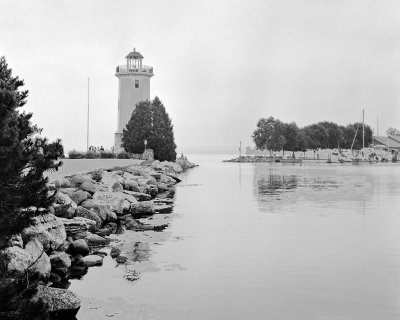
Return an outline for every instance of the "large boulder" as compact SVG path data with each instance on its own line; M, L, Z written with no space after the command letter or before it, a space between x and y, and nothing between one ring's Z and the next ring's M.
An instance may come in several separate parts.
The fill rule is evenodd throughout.
M79 205L84 201L91 198L91 196L89 192L83 190L79 190L75 192L69 197L78 205Z
M59 217L70 218L74 216L77 205L68 195L58 191L55 197L55 202L53 205L55 211L55 215Z
M63 246L64 241L66 240L66 233L64 225L60 219L51 214L47 213L36 217L32 219L32 225L24 229L21 234L23 239L25 243L31 240L36 238L43 246L46 251L50 249L56 250Z
M181 173L183 170L179 163L173 162L167 162L167 161L163 163L165 167L166 167L176 173Z
M110 191L112 191L113 186L116 182L121 184L122 186L124 183L125 179L119 175L113 172L109 172L105 171L103 174L101 181L109 190Z
M10 237L8 244L9 247L13 246L17 246L18 247L23 248L23 240L21 234L15 234Z
M155 211L155 207L153 202L149 201L141 201L143 202L133 203L132 202L130 209L130 213L134 216L152 215Z
M102 237L98 235L87 232L86 238L85 238L87 242L90 247L98 247L103 246L109 244L110 240Z
M83 264L84 266L89 267L95 266L99 266L103 264L103 256L99 255L89 255L84 257L83 256L80 260Z
M196 167L196 166L198 166L193 163L185 159L179 159L179 157L176 161L177 165L178 163L184 171L188 169Z
M76 210L75 215L77 217L81 217L92 220L96 222L96 227L99 228L101 227L102 221L94 209L89 210L80 206L78 206Z
M42 301L46 304L50 314L51 319L73 319L77 313L80 308L81 304L80 300L76 294L66 289L56 288L40 285L37 287L37 291L31 300L34 304L36 302Z
M51 269L51 265L50 260L48 256L44 250L43 246L37 239L33 239L28 242L25 247L25 250L31 253L34 263L31 268L32 269L33 269L35 273L39 274L40 278L45 279L45 280L49 278Z
M103 202L101 203L106 203L112 211L116 212L118 214L122 214L123 212L123 206L125 198L121 192L97 192L93 194L93 199L96 200Z
M73 241L70 246L70 252L73 254L80 254L84 256L88 254L89 254L90 250L89 246L86 240L84 239L78 239L74 241Z
M60 269L64 268L66 269L70 268L71 264L71 260L68 255L64 252L54 251L56 252L51 253L50 256L49 256L52 269Z
M90 174L77 174L79 175L70 176L72 177L67 177L69 181L70 181L72 186L77 187L78 187L83 183L87 181L92 182L93 182L92 178Z
M28 251L19 247L13 246L14 247L9 247L1 251L0 252L0 257L3 261L7 261L6 274L9 275L13 275L20 276L24 274L33 263L33 258L32 254Z
M126 180L129 180L134 179L134 175L133 174L126 171L125 171L122 176L124 176L122 177Z
M116 221L117 218L115 213L110 210L109 206L105 203L98 200L92 199L88 199L81 204L81 206L89 210L93 209L98 215L102 222L103 224L104 222L105 221Z

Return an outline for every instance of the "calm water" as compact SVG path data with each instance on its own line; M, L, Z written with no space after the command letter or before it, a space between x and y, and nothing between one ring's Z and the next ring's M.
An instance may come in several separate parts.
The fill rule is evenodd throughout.
M82 307L78 315L79 319L333 319L400 319L400 165L396 164L352 166L348 165L308 164L298 165L221 163L218 156L194 156L190 157L201 166L185 174L181 183L176 187L175 208L171 215L156 215L150 222L155 224L169 222L171 226L162 233L138 233L130 232L118 237L115 243L128 255L130 262L125 266L119 266L109 257L105 258L103 267L91 268L83 280L73 280L70 288L82 297Z

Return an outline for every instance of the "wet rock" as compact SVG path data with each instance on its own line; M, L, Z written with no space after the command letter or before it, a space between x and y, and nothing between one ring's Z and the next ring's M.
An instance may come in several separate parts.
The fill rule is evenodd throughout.
M51 248L56 250L61 247L66 239L66 233L65 228L61 220L53 215L48 213L46 214L40 215L32 219L32 225L24 229L21 234L25 243L32 239L36 238L43 246L46 252Z
M168 188L167 184L163 183L159 183L158 182L157 187L160 192L167 191L169 190L169 186Z
M90 250L89 246L86 240L84 239L79 239L74 241L73 241L70 246L70 252L73 254L80 254L84 256L88 254L89 254Z
M99 229L94 232L94 234L96 234L102 237L109 236L112 232L113 231L109 228L101 228L103 229Z
M31 300L33 303L37 303L41 300L46 304L52 319L72 319L77 313L80 308L81 304L80 300L76 294L66 289L56 288L40 285L37 287L37 291Z
M89 232L87 232L86 240L87 242L90 247L98 247L103 246L109 244L110 240L95 234L93 234Z
M147 201L151 199L151 197L150 195L143 192L137 192L124 190L123 193L126 194L130 195L134 197L139 201ZM133 202L132 200L131 202Z
M112 233L116 233L117 231L117 223L113 222L111 222L107 223L104 227L105 229L109 229L111 232Z
M26 272L33 262L33 257L31 253L26 250L19 247L13 246L15 247L9 247L1 251L0 250L0 255L6 259L3 260L8 261L6 268L5 274L12 276L12 275L21 276Z
M134 216L152 215L155 211L155 207L153 202L149 201L141 201L143 202L133 203L132 202L130 209L130 213Z
M56 251L49 255L52 270L57 269L64 268L68 269L71 265L71 260L69 257L65 252L60 252Z
M166 204L157 202L155 205L155 212L157 213L164 214L171 213L173 209L173 206L171 205Z
M105 257L108 255L106 252L102 251L97 251L92 253L94 254L92 255L98 255L104 258Z
M49 277L51 269L51 265L50 260L48 256L44 251L44 249L42 245L37 239L33 239L28 242L25 247L25 250L31 253L34 263L31 267L32 270L39 275L40 278L45 280Z
M125 264L128 260L129 259L125 256L119 255L119 256L115 258L117 259L115 259L118 264Z
M166 173L166 175L173 179L175 182L181 182L181 180L176 174L172 173Z
M84 201L91 198L91 196L89 192L83 190L79 190L75 192L74 192L70 198L78 205L79 205Z
M75 215L77 217L81 217L92 220L93 221L96 223L96 227L99 228L101 227L102 221L94 209L89 210L82 207L83 206L78 206L76 210Z
M116 247L112 247L111 250L110 255L112 258L116 258L117 257L121 254L121 250L120 249Z
M89 267L95 266L99 266L103 264L103 257L99 255L89 255L80 259L84 266Z

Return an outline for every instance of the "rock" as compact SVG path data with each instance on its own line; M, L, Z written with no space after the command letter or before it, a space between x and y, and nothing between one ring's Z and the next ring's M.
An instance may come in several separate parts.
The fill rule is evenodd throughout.
M102 221L94 209L89 210L84 208L80 206L78 206L76 210L75 215L77 217L81 217L92 220L96 222L96 227L99 228L101 227Z
M104 258L105 257L108 255L106 252L102 251L97 251L92 253L94 254L92 255L98 255Z
M119 264L123 264L127 262L128 260L129 259L125 256L118 255L120 256L116 257L116 262Z
M68 195L71 199L72 194L78 190L79 189L75 188L71 187L72 188L63 188L59 190L61 192Z
M168 191L169 189L170 188L166 185L168 184L163 183L159 183L158 182L157 187L160 192Z
M32 219L32 225L24 229L21 234L23 239L25 243L35 238L41 243L46 251L51 248L55 250L61 247L66 239L66 233L65 228L63 224L60 219L51 214L47 213L47 214L40 215Z
M88 192L91 194L92 194L97 191L98 187L95 182L91 181L86 181L82 183L79 188L80 188L80 190Z
M180 173L184 170L182 168L178 163L174 162L168 162L166 161L162 164L165 164L163 165L176 173Z
M81 204L81 206L89 210L93 209L98 215L102 222L107 221L115 221L116 217L115 213L112 212L107 204L95 199L88 199Z
M149 194L153 199L159 192L159 191L156 185L146 185L145 189L145 193Z
M130 180L125 180L124 189L128 190L135 191L139 190L139 186L137 181L133 179L128 179Z
M23 240L21 234L15 234L10 237L8 245L9 247L16 246L22 248L23 248Z
M107 223L104 227L105 229L109 229L111 232L112 233L116 233L117 231L117 227L118 229L117 223L113 222L111 222Z
M103 264L103 257L99 255L89 255L80 259L84 266L89 267L95 266L99 266Z
M70 181L72 186L77 187L78 187L84 183L85 182L93 182L93 181L90 174L77 174L79 175L70 176L72 177L67 177L69 181Z
M131 202L130 202L126 200L124 200L122 208L123 209L123 213L129 212ZM135 201L137 202L136 198Z
M56 288L40 285L37 287L37 291L31 300L33 303L37 303L41 300L46 304L50 314L51 319L70 319L74 318L80 308L81 304L80 300L76 294L66 289Z
M116 247L112 247L111 250L110 255L112 258L116 258L117 257L121 254L121 250L120 249Z
M175 182L181 182L181 180L176 174L172 173L166 173L166 175L173 179Z
M161 176L162 174L158 172L153 172L149 174L151 175L149 176L152 176L156 181L156 182L160 180L161 178Z
M55 269L65 268L66 269L70 268L71 264L71 260L68 255L64 252L55 251L49 256L52 269L52 270Z
M151 199L151 197L150 195L143 192L137 192L124 190L123 193L126 194L134 196L138 201L147 201Z
M134 175L130 173L125 171L122 176L124 176L122 177L126 180L129 180L134 179Z
M193 163L187 160L183 159L177 159L176 162L177 163L180 165L183 170L184 171L188 169L196 167L196 166L198 166Z
M33 258L32 254L28 251L19 247L13 246L14 247L9 247L1 251L0 252L0 256L3 261L7 261L7 266L4 274L10 275L21 276L26 272L33 262Z
M154 177L150 176L148 180L147 185L157 185L157 181Z
M75 217L72 219L68 219L60 218L62 221L64 225L67 235L70 236L74 237L75 234L89 230L90 231L92 231L96 229L96 222L92 220L81 217Z
M60 285L62 281L62 279L59 275L54 273L50 273L49 280L49 281L53 283L53 285Z
M109 191L113 191L112 190L113 185L117 182L121 184L122 186L124 183L124 178L117 174L113 172L104 172L102 177L101 182L102 183L107 187Z
M148 184L151 180L147 178L141 178L137 180L139 186L140 186L144 187L148 185Z
M99 229L94 232L94 234L98 235L102 237L109 236L112 232L112 230L108 228L101 228L103 229Z
M163 183L166 184L170 183L172 178L171 178L164 174L161 174L159 181L159 183Z
M109 244L110 240L102 237L98 235L87 232L86 240L89 246L92 247L98 247L103 246Z
M76 254L81 254L84 256L90 253L90 249L85 239L79 239L74 241L73 241L70 246L70 249L71 253Z
M53 206L55 210L55 215L58 217L71 218L74 216L77 206L76 204L68 195L58 191L55 197L55 202Z
M154 227L150 225L141 223L131 217L126 219L125 226L128 230L137 231L147 231L154 230Z
M123 190L123 185L121 183L117 182L115 182L112 186L112 192L122 192Z
M153 202L149 201L141 201L143 202L133 203L132 203L130 208L130 212L133 216L150 215L154 214L155 210L155 207Z
M172 212L173 207L172 205L168 205L163 203L159 203L155 204L155 212L163 214L170 213Z
M39 274L40 278L46 280L49 278L51 269L51 265L50 260L48 256L44 251L43 245L36 239L33 239L28 242L25 247L26 251L30 252L33 258L33 262L35 262L31 268L35 273Z
M122 214L123 212L123 206L125 198L122 192L97 192L93 194L93 199L96 200L103 202L101 203L106 203L112 211L116 212L118 214Z
M91 196L89 192L83 190L79 190L75 192L74 192L70 198L78 205L82 203L84 201L91 198Z
M69 180L63 177L59 178L53 181L54 185L58 188L67 188L71 187L71 184Z

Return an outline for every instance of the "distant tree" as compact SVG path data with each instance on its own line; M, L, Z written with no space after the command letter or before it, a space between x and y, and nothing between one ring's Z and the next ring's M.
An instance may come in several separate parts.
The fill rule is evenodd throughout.
M40 137L41 129L31 123L32 113L19 112L19 108L25 105L28 91L21 91L20 87L25 83L17 77L12 76L12 70L8 68L5 58L1 56L0 61L0 246L4 246L10 236L21 231L39 211L40 208L48 208L53 201L53 196L49 195L47 187L48 178L43 177L43 173L48 170L57 170L61 163L56 160L63 155L63 148L59 139L53 143L48 143L47 139Z
M362 127L363 127L362 123L354 123L346 126L345 131L346 148L361 149L363 148L363 136ZM368 125L364 125L364 146L367 147L372 143L373 137L373 133L371 127Z
M396 129L398 128L389 127L386 131L386 133L387 135L400 136L400 130Z
M314 151L314 155L315 157L315 153L318 149L322 149L327 148L328 134L327 129L323 126L319 124L314 124L304 127L303 131L305 135L306 142L307 148L312 150Z
M317 124L323 126L326 130L327 134L326 147L331 149L336 148L341 144L344 142L344 135L342 127L333 122L323 121L325 122L320 122Z
M285 123L282 125L283 133L285 139L284 150L292 151L293 156L294 158L294 153L295 151L299 151L299 138L300 130L294 121L293 123Z
M147 140L147 148L153 149L155 159L162 161L175 161L176 157L176 145L174 141L173 126L164 106L157 96L153 101L142 101L138 102L126 127L123 131L122 143L125 150L132 153L143 153L145 148L144 144L144 140Z
M274 151L278 151L282 150L285 144L286 140L283 135L283 125L281 121L272 117L266 118L268 119L262 118L257 122L257 129L253 133L252 137L257 149L262 150L270 150L270 152Z

